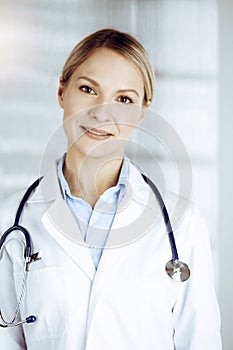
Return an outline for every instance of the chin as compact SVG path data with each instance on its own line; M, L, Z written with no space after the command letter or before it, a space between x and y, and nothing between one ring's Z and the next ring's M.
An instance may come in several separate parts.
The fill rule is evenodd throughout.
M72 145L73 150L82 156L81 157L81 158L85 157L97 159L111 159L118 158L123 156L126 143L125 140L105 140L107 141L103 141L96 143L89 143L77 141Z

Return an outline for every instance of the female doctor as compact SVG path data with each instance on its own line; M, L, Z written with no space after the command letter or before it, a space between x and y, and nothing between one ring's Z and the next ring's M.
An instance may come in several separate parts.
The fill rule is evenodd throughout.
M1 278L0 295L0 305L2 316L7 324L11 322L18 300L22 299L14 324L24 320L31 314L35 322L20 324L16 326L0 328L0 343L3 350L166 350L221 350L219 312L214 289L210 247L205 225L197 210L190 202L185 216L173 230L180 255L189 266L191 273L187 281L177 282L166 274L165 265L170 255L168 235L156 197L140 173L124 155L124 148L133 130L144 117L153 97L153 71L145 50L136 39L125 33L110 29L98 31L87 37L74 48L64 66L59 84L58 93L59 104L64 111L63 125L68 141L67 153L54 163L28 199L20 218L20 224L30 232L34 252L39 252L27 266L26 287L24 292L24 236L18 230L6 239L2 248L0 267ZM0 217L2 234L11 223L12 217L19 203L19 196L15 196L2 206ZM174 195L166 194L166 205L170 214L176 200Z

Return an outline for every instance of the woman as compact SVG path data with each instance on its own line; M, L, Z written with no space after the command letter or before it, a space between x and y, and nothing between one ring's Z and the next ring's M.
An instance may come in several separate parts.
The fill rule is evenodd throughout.
M153 98L153 70L143 47L131 35L107 28L94 33L83 40L73 50L64 66L58 89L59 104L64 110L64 127L68 140L67 153L51 167L27 202L20 221L31 233L34 251L39 253L39 258L28 265L27 288L17 319L24 319L32 313L37 317L35 322L0 330L1 348L9 350L56 350L93 350L169 349L184 350L221 350L219 331L219 314L214 290L210 248L205 226L197 210L190 203L188 212L174 231L180 254L190 267L191 275L187 281L180 283L170 278L165 272L164 266L170 253L167 233L156 198L138 171L124 155L125 145L132 131L141 121ZM23 265L22 247L23 237L16 233L17 241L9 238L1 257L5 264L1 268L2 280L6 281L6 288L1 288L1 305L4 318L10 320L20 297ZM1 217L6 219L18 204L15 200L4 203L5 212L1 211ZM165 198L170 212L175 199L169 193ZM2 220L1 233L10 224Z

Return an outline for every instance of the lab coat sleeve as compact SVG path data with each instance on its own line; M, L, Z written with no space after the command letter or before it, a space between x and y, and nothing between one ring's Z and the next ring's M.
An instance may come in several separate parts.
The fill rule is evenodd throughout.
M186 236L183 240L184 247L182 247L182 251L186 252L185 258L190 267L191 273L190 279L186 282L183 282L181 285L178 299L174 307L173 313L174 327L174 346L176 350L222 350L220 332L220 317L217 299L216 298L214 284L214 277L210 244L207 230L205 222L199 212L196 208L192 208L191 220L184 231Z

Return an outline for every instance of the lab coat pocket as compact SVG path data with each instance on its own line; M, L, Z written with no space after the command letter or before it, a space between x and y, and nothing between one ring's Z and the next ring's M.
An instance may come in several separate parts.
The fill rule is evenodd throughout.
M21 317L25 318L30 315L35 315L37 319L33 324L24 324L24 329L25 337L27 342L33 342L47 338L59 338L66 332L67 326L67 317L65 304L66 300L64 285L63 272L62 268L54 267L45 267L47 268L36 269L29 271L27 276L25 297L22 302ZM20 276L15 276L16 282L19 277ZM18 281L19 285L22 282Z

